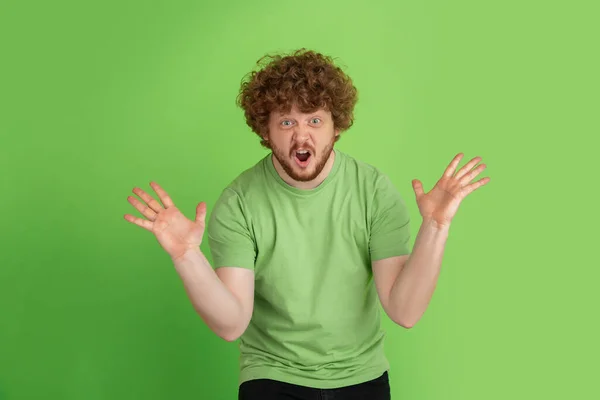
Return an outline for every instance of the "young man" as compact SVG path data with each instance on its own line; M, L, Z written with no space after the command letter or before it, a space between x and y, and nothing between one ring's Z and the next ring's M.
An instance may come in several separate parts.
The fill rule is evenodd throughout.
M160 185L151 183L162 205L141 189L133 190L145 203L130 196L129 201L146 219L126 214L125 219L152 232L171 257L198 314L217 335L230 342L239 339L240 355L239 399L390 399L389 363L384 354L379 304L395 323L406 328L414 326L426 310L436 284L451 220L464 197L490 180L471 181L486 168L478 156L456 171L463 154L456 155L430 193L423 193L421 181L412 181L422 221L412 252L409 248L409 217L405 203L388 177L377 169L333 148L342 133L352 126L357 93L349 77L325 55L301 49L289 56L273 56L265 67L251 73L242 85L238 101L249 125L270 153L236 178L222 192L211 213L206 234L213 259L212 267L199 249L205 233L206 203L198 204L194 221L187 220Z

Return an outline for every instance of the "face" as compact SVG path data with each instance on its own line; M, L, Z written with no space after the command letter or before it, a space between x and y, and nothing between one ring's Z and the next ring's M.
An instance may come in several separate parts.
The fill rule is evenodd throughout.
M334 128L331 112L320 109L312 113L301 113L295 105L288 114L277 111L272 111L269 120L267 139L269 143L274 156L288 176L296 182L309 182L317 178L326 165L332 152L336 138L340 132Z

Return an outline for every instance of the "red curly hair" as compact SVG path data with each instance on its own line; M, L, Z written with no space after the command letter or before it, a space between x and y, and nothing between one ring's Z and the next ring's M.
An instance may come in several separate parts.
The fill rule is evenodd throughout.
M289 112L295 103L302 112L310 113L322 107L331 112L335 129L345 131L353 125L354 117L354 108L358 98L357 91L349 77L333 62L332 58L310 50L300 49L289 55L267 55L258 60L257 65L261 65L265 60L270 61L257 71L252 71L243 79L237 99L237 105L243 108L247 125L261 138L261 145L270 149L269 143L262 138L267 133L269 117L272 111Z

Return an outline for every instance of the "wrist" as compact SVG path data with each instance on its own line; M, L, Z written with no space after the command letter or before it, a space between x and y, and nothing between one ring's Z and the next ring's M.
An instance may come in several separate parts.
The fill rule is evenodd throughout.
M449 231L450 227L450 222L446 222L442 223L432 218L423 218L422 223L422 225L428 228L432 229L436 231L445 232Z
M203 258L203 255L199 247L194 247L196 248L191 248L176 256L171 256L172 261L176 265L186 265L192 263L196 263L199 258Z

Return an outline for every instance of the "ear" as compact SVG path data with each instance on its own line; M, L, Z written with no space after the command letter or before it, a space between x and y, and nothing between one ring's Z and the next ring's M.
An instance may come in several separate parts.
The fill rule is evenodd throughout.
M259 134L261 138L267 141L269 140L268 135L268 128L265 128L261 129Z
M263 144L269 148L271 148L271 146L269 142L268 128L266 129L264 129L260 134L260 136L263 140L265 143Z

